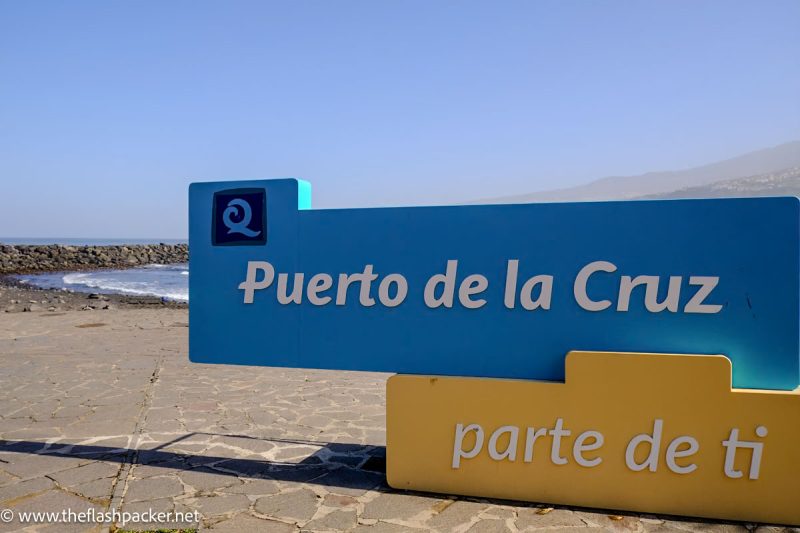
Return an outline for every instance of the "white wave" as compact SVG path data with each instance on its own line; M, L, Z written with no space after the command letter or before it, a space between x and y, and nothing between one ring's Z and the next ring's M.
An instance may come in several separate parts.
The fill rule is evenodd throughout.
M64 275L62 279L64 285L80 286L104 292L137 295L144 295L165 298L172 300L188 301L188 287L176 286L165 279L137 279L137 272L133 270L125 271L112 271L85 273L72 273Z
M183 271L179 274L183 275L187 275L190 273L187 271Z
M65 284L79 284L83 283L83 280L90 274L82 273L73 273L64 275L62 279Z

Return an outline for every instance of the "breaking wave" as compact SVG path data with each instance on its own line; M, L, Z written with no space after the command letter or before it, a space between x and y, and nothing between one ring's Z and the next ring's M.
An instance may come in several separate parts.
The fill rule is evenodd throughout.
M170 265L153 264L140 267L121 270L109 270L21 276L21 281L45 288L65 288L80 292L89 292L151 296L180 301L188 301L188 272L186 264Z

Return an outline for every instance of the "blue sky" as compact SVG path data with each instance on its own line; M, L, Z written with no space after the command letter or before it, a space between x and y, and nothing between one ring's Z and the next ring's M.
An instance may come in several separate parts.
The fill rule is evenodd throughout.
M315 208L447 203L561 187L607 176L691 167L800 138L800 1L487 1L105 2L33 2L8 0L0 3L0 176L3 198L0 222L1 236L126 237L185 237L186 197L190 181L284 177L301 177L313 183Z

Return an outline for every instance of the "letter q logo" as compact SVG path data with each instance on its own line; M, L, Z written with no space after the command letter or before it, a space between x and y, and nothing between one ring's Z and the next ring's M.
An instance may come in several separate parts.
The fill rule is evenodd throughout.
M223 222L228 229L228 234L238 233L250 237L257 237L262 231L254 231L248 228L252 217L252 210L250 205L247 201L237 198L230 201L223 213ZM235 223L233 219L238 215L240 221Z
M262 245L266 243L266 191L262 189L232 189L218 192L214 194L212 213L212 245L219 246Z

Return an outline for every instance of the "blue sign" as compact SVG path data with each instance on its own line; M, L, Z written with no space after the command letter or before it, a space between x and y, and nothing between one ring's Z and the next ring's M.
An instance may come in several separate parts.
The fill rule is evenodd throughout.
M800 212L797 198L723 199L310 210L310 184L290 179L191 184L190 192L190 359L194 362L378 371L418 374L564 380L564 357L569 350L706 354L724 354L732 360L734 387L794 390L800 383L799 314Z

